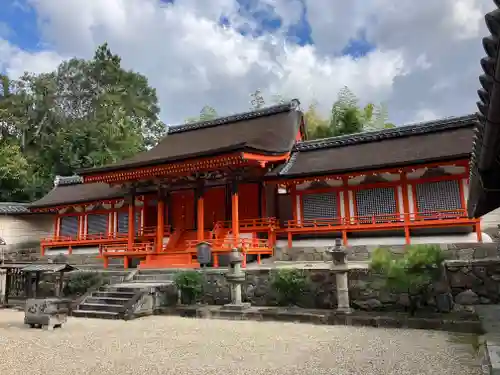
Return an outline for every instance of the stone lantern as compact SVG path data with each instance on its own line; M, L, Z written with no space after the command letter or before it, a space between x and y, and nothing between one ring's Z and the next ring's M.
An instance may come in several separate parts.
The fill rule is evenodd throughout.
M229 269L225 276L227 281L230 285L231 295L231 303L224 305L224 309L238 310L242 310L250 307L250 303L242 303L242 291L241 286L245 280L245 274L242 268L242 261L243 261L241 253L237 248L233 248L229 256Z
M6 292L7 284L7 270L2 268L0 268L0 306L6 303L6 296L7 290ZM0 260L2 267L4 264L4 257L5 259L4 249L7 245L6 241L2 238L0 236L0 254L1 258Z
M342 244L340 239L336 239L334 248L328 248L327 251L332 257L332 272L335 273L336 278L337 298L337 311L343 313L351 313L352 311L350 307L348 284L348 271L349 269L347 261L347 254L344 247Z

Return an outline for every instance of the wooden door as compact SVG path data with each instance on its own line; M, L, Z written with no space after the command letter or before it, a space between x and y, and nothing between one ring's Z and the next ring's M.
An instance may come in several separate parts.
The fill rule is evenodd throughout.
M250 184L241 184L238 186L239 206L239 220L259 218L259 209L260 205L259 192L259 185L256 183L252 183Z
M218 187L210 188L205 190L203 195L204 199L204 225L206 229L212 229L217 221L225 221L226 203L226 190L224 186L222 187Z
M194 220L194 212L195 208L194 199L194 190L186 190L184 191L179 191L171 193L171 198L170 202L172 213L172 217L173 225L175 229L187 229L189 230L194 229L195 225Z

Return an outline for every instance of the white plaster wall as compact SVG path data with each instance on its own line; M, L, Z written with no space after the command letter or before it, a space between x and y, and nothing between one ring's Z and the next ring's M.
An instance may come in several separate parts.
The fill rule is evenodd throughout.
M411 236L411 244L443 244L466 243L477 243L477 238L476 233L470 233L468 234L442 235L434 236ZM405 237L375 237L371 238L348 238L349 246L370 246L393 245L405 245ZM294 239L292 243L293 247L319 247L332 246L335 244L333 239L323 238L325 239ZM482 237L483 243L493 243L492 238L487 234L483 232ZM287 240L277 240L277 247L287 247Z
M53 233L54 225L54 215L38 214L34 214L32 215L0 215L0 237L4 239L7 244L7 248L15 247L21 244L31 242L38 242L42 238L50 235Z
M499 208L481 217L481 227L483 230L488 229L497 229L497 225L500 224L500 208Z

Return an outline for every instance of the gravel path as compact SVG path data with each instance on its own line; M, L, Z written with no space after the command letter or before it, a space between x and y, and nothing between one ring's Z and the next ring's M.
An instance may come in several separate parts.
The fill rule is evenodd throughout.
M317 326L304 324L240 321L204 320L155 316L127 322L91 319L71 318L65 327L51 332L23 327L23 313L10 310L0 310L0 374L37 374L41 375L58 374L121 374L174 374L178 375L197 374L252 374L284 374L317 375L322 374L425 375L429 374L452 375L480 375L479 367L475 366L471 346L462 340L442 332L338 326Z

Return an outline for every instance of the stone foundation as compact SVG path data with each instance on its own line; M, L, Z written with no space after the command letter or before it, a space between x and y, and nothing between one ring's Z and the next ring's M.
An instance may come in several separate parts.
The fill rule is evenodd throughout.
M463 243L461 244L439 244L447 259L462 259L466 260L473 259L493 258L498 256L497 243ZM277 247L272 260L281 261L297 261L301 262L308 261L329 261L330 257L325 251L325 247ZM386 246L380 245L378 246L351 246L346 248L349 261L368 261L372 252L379 247L383 246L389 249L395 255L403 254L405 251L405 245L394 245Z
M480 259L468 261L464 260L446 261L445 266L446 271L443 279L433 284L425 295L419 296L422 302L421 308L433 311L449 312L472 311L471 305L496 303L500 303L500 259ZM398 311L405 310L409 305L409 298L407 293L394 293L385 289L385 281L383 277L367 269L350 269L349 274L349 293L352 307L359 310L374 311ZM298 306L306 308L334 309L337 303L335 274L329 269L329 265L325 263L324 266L304 267L303 271L308 280L308 290L300 299ZM246 281L242 286L243 300L255 306L278 306L278 297L271 285L272 273L276 271L276 267L270 266L257 269L246 269ZM229 286L224 276L224 270L211 269L206 272L208 282L204 302L214 305L222 305L230 302Z

